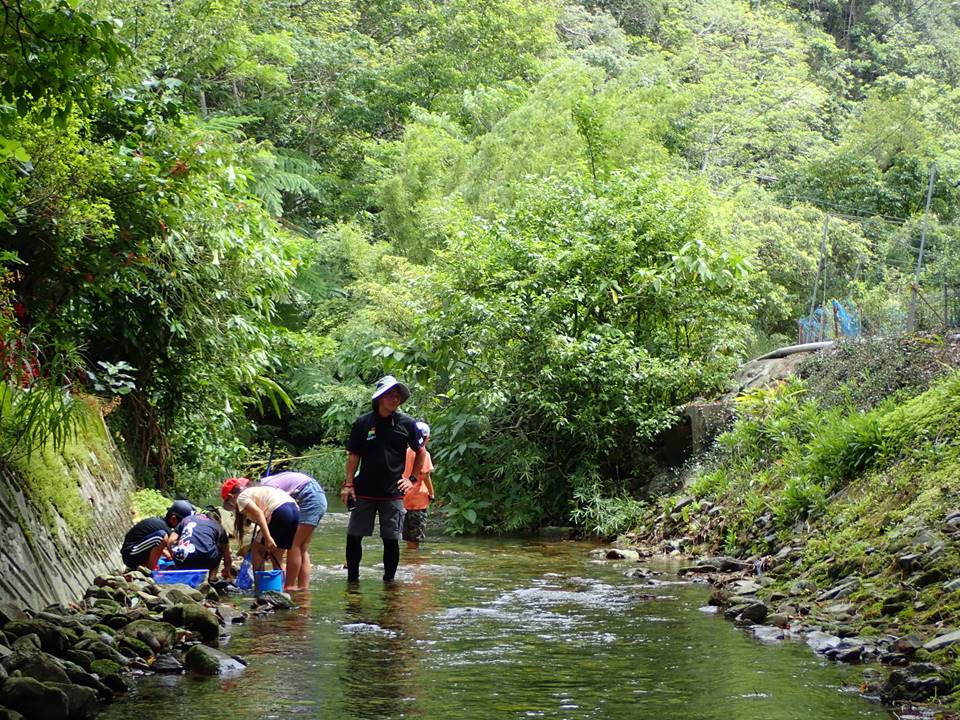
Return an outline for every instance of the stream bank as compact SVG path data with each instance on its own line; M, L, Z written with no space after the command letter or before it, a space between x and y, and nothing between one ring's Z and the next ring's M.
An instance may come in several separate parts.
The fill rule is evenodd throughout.
M713 600L731 620L750 626L755 635L774 641L782 634L802 637L819 655L862 667L861 688L890 702L928 702L956 709L960 684L960 385L958 339L930 336L843 344L800 364L797 377L744 394L736 401L736 419L710 450L685 468L678 490L655 501L626 539L651 552L695 558L686 572L713 586Z

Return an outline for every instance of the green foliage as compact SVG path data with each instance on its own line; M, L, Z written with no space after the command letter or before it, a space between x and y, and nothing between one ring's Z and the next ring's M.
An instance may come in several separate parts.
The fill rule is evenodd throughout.
M458 462L464 479L445 479L465 498L496 499L480 517L481 525L506 530L522 527L537 518L562 520L568 512L578 477L605 477L608 491L630 476L647 441L673 421L676 404L723 381L739 333L746 332L735 311L750 264L722 234L717 218L707 211L701 187L654 173L620 174L597 186L597 195L576 184L561 182L538 186L511 212L490 222L477 218L456 230L427 281L427 294L441 300L423 316L405 362L408 372L419 371L421 386L433 388L441 402L427 410L442 444L436 451L439 462Z
M143 518L158 516L163 517L171 504L172 500L155 489L141 489L132 493L131 500L135 520L145 519Z
M435 429L449 526L453 531L508 530L572 518L606 534L618 531L642 511L630 498L650 480L650 444L688 399L724 388L731 369L748 354L792 341L820 277L814 304L836 298L860 312L870 333L902 327L922 221L927 232L924 299L960 284L958 165L957 10L873 0L863 3L491 0L368 0L289 4L262 1L5 2L0 90L0 309L4 364L3 455L70 442L72 398L80 388L123 399L115 423L148 479L197 498L211 495L221 474L237 470L273 430L292 447L338 447L379 374L398 372L417 386L409 411L428 416ZM715 467L695 482L698 497L741 494L744 524L772 515L779 526L822 513L822 493L842 492L862 472L879 472L907 452L910 422L936 438L953 429L938 409L916 405L894 416L874 389L883 384L914 394L941 374L928 367L916 384L879 351L851 377L829 385L792 385L742 400L739 423L717 446L738 476ZM921 221L927 173L936 162L931 218ZM940 313L920 310L921 328L942 324ZM736 530L727 541L748 548L750 533ZM831 212L824 255L819 249L826 212Z

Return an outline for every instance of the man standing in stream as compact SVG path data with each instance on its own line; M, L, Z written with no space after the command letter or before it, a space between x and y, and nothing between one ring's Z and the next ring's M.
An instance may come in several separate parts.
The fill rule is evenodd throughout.
M393 581L399 561L404 512L403 495L416 481L425 457L421 437L414 419L398 410L399 406L409 398L410 391L393 376L387 375L378 381L372 397L372 411L361 416L354 423L346 446L347 458L345 482L341 490L341 499L349 507L354 503L347 528L346 560L349 581L358 581L362 552L362 537L373 535L374 517L378 514L383 550L384 582ZM410 479L403 477L407 447L416 454Z

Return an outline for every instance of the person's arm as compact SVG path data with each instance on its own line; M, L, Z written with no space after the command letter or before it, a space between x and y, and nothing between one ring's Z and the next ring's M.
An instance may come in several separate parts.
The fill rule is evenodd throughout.
M356 495L354 487L354 480L360 460L360 456L358 454L348 451L345 474L345 481L340 492L341 499L344 504L347 504L350 498L356 499Z
M427 470L423 471L421 476L420 476L428 493L429 500L433 500L435 495L434 489L432 484L431 471Z
M232 557L229 540L222 545L221 549L223 565L221 576L225 579L230 579L232 572L232 566L233 562Z
M179 538L179 534L175 531L173 531L166 536L165 544L166 548L171 549L175 546Z
M275 553L278 547L269 531L266 517L261 508L252 501L246 505L242 513L258 526L263 535L263 544L270 553Z
M405 493L414 485L410 478L418 478L424 462L426 451L421 447L415 451L415 456L411 473L409 478L402 478L398 483L400 490Z

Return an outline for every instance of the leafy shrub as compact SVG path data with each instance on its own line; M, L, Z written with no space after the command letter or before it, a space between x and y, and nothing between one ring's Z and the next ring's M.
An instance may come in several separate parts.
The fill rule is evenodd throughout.
M141 489L132 493L131 500L135 517L138 520L148 517L159 516L163 516L171 503L171 499L155 489Z
M806 477L793 477L788 479L784 486L782 494L774 508L775 517L781 525L787 525L816 514L822 513L827 507L827 495L823 487L818 483Z

